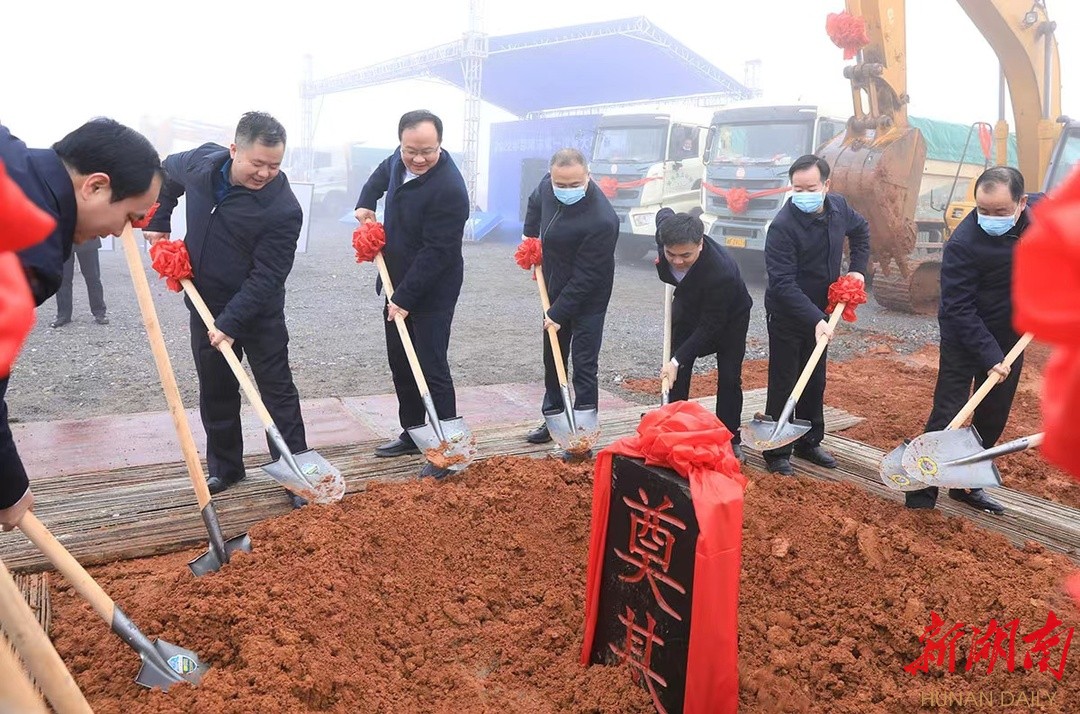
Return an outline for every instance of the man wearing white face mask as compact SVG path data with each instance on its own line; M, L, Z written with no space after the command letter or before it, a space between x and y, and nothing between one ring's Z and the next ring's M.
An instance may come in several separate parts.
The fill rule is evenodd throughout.
M570 357L573 365L574 409L596 408L598 400L598 360L606 311L611 294L615 267L615 249L619 228L618 217L598 186L590 181L586 159L579 150L567 148L554 153L549 172L529 198L523 230L524 236L541 238L543 268L552 305L544 318L544 328L555 325L564 358ZM545 395L541 411L561 411L564 406L551 351L545 341L543 350L545 369ZM529 443L545 443L552 439L545 424L525 435Z
M864 218L847 204L843 197L829 192L829 164L815 155L804 155L789 167L793 196L780 210L767 232L765 255L768 283L765 296L769 342L768 383L766 413L776 416L780 413L820 336L832 337L827 321L828 288L840 276L845 236L849 245L851 275L863 281L869 257L869 227ZM790 453L826 468L834 468L837 462L820 445L824 432L823 406L826 377L826 360L824 354L796 406L794 417L810 421L812 429L794 444L763 453L769 471L786 475L793 474Z
M987 449L995 444L1004 430L1023 364L1023 354L1009 368L1000 363L1019 338L1012 325L1012 276L1013 252L1020 237L1030 224L1028 211L1029 197L1024 194L1024 177L1015 167L995 166L983 172L975 181L976 208L958 226L944 248L941 273L941 295L939 311L940 357L932 410L925 431L941 431L971 397L972 389L993 373L1005 379L992 390L975 411L971 422ZM980 510L999 515L1005 512L1002 506L979 489L950 489L949 496ZM906 493L906 506L917 509L934 508L938 491L937 487ZM1032 195L1032 204L1042 196Z

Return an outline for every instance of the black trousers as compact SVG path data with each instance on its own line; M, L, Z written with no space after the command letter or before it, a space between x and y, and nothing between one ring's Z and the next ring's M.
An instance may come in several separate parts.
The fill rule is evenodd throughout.
M801 329L779 322L768 316L769 353L766 413L773 418L778 418L798 379L816 345L813 329ZM811 423L811 430L796 442L777 449L763 452L766 458L789 457L794 447L811 448L820 444L824 436L824 394L826 383L827 349L814 370L795 408L795 418L807 420Z
M938 375L933 398L933 407L925 428L926 432L942 430L948 425L987 377L976 356L968 351L947 342L941 342ZM984 448L993 446L1004 431L1023 367L1023 354L1013 364L1008 377L991 390L973 413L971 423L979 434ZM918 503L933 503L938 493L938 487L931 486L923 490L905 493L908 505ZM1009 351L1016 342L1001 344L1003 352Z
M190 324L192 350L199 380L201 416L207 438L207 458L209 474L230 481L238 480L244 476L242 430L240 417L241 397L238 383L223 355L209 343L206 327L199 315L192 311ZM233 351L241 360L245 353L263 402L289 449L295 453L308 449L298 393L293 381L288 359L288 333L283 316L263 320L245 337L234 342ZM280 454L268 439L268 445L272 458L276 459Z
M14 505L24 493L27 475L18 453L8 421L8 410L5 399L9 378L4 376L0 381L0 508L6 508Z
M732 444L741 443L740 429L743 400L741 373L746 350L746 338L751 313L746 312L730 319L721 332L720 343L716 352L717 370L717 386L715 414L733 435ZM694 359L688 363L680 363L676 379L670 390L669 397L671 401L688 400ZM672 341L673 351L677 350L693 331L694 325L687 325L684 329L673 328Z
M573 369L570 378L573 388L573 409L595 408L598 404L598 359L602 343L603 329L606 314L602 312L573 319L562 325L557 333L565 368L568 362L572 363ZM548 335L545 330L542 334L545 375L545 393L541 410L546 413L565 409L557 373Z
M96 317L103 317L107 314L101 277L98 249L82 250L75 248L63 267L63 276L61 285L56 295L57 313L57 318L70 320L72 315L74 267L76 257L78 257L80 269L86 284L91 313Z
M457 416L456 395L448 360L448 349L454 312L453 308L445 312L420 314L410 313L405 321L437 414L440 420L450 419ZM405 429L421 425L427 421L425 408L396 325L385 320L388 311L384 305L384 321L388 358L399 406L399 422L403 430L400 437L407 442L412 441Z

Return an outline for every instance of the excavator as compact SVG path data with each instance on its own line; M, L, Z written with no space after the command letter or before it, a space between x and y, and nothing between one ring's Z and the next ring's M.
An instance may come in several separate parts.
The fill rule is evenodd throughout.
M884 307L898 311L928 314L936 311L940 290L940 264L943 241L919 241L914 217L926 154L925 143L919 131L908 123L905 0L845 0L847 13L865 20L868 42L858 52L855 64L845 67L844 76L850 81L854 110L845 130L819 151L832 167L831 188L841 194L869 221L872 259L876 267L872 282L875 300ZM1028 184L1026 191L1043 190L1052 174L1059 181L1080 153L1080 126L1060 116L1060 69L1054 23L1048 17L1044 0L956 0L994 50L1002 67L998 120L993 131L995 162L1004 164L1009 131L1005 117L1004 87L1007 83L1014 117L1018 166ZM967 196L946 205L944 240L975 204L970 189Z

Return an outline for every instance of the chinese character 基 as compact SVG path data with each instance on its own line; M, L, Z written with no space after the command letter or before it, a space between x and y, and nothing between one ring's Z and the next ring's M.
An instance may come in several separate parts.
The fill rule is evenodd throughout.
M955 653L957 641L965 634L966 623L956 623L947 631L936 639L933 638L942 632L945 622L937 613L931 611L932 621L930 626L926 627L919 640L924 646L923 653L913 662L905 666L904 670L913 675L919 672L928 672L930 664L944 665L946 654L948 657L948 672L955 672Z
M619 575L620 579L626 582L640 582L643 578L647 579L658 604L663 611L680 621L682 617L669 605L660 592L657 581L665 584L680 594L686 595L686 589L667 574L676 537L668 525L686 531L686 526L684 522L664 512L674 507L671 501L666 495L662 503L654 508L650 506L644 489L639 488L640 503L624 496L623 500L630 510L630 540L627 553L614 549L619 558L635 566L638 570L633 575Z
M1025 655L1024 662L1024 668L1029 669L1036 665L1033 659L1033 655L1039 655L1037 665L1040 672L1050 671L1060 682L1064 670L1074 628L1067 629L1058 669L1054 669L1049 666L1049 654L1051 649L1058 645L1061 639L1058 634L1052 634L1055 629L1063 623L1049 610L1046 625L1023 637L1023 642L1035 643Z
M663 646L665 642L653 632L657 621L647 612L645 627L635 624L635 614L630 607L626 607L626 615L619 615L619 620L626 628L624 648L620 650L613 642L608 645L611 651L632 668L632 679L639 685L643 676L658 714L666 714L665 708L661 705L655 686L667 687L667 681L651 669L651 659L654 645Z

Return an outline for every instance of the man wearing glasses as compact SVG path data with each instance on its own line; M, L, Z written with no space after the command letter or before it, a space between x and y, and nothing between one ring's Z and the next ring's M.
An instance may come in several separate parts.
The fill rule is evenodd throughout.
M361 191L354 216L362 223L374 221L377 201L385 195L384 223L386 242L383 253L394 288L393 300L387 300L385 330L388 358L399 406L400 436L374 449L377 457L393 457L420 453L405 429L425 423L425 409L393 320L397 314L405 318L440 421L457 417L456 397L447 356L452 321L463 279L462 241L465 223L469 217L469 198L463 177L449 155L441 150L443 123L437 115L425 110L412 110L401 117L398 128L400 147L377 167ZM420 475L440 477L445 473L427 463ZM376 281L376 292L381 291L381 279Z

